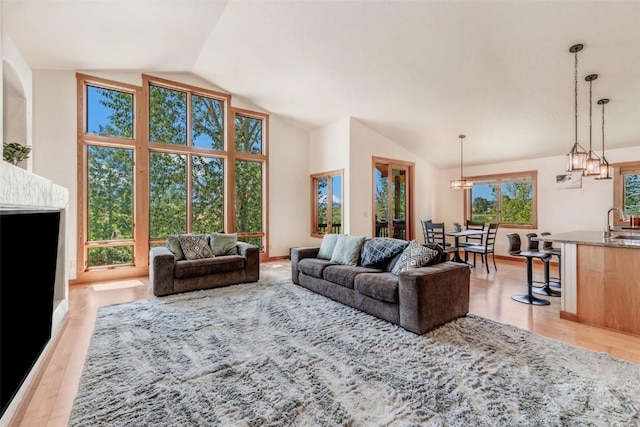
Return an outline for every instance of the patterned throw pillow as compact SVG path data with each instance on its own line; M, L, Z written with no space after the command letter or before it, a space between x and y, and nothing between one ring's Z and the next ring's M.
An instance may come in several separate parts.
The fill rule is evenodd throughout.
M176 259L177 260L181 260L186 258L182 250L178 236L179 235L168 235L166 239L166 247L172 252Z
M413 239L402 253L400 257L393 268L392 273L396 275L404 271L425 266L433 259L438 256L438 252L422 245Z
M360 257L361 248L365 240L365 236L358 236L340 235L338 239L330 261L334 263L345 265L356 266Z
M237 233L226 234L224 233L211 233L209 236L210 248L214 256L231 255L238 255L237 244Z
M180 234L178 237L183 252L187 260L192 260L206 258L210 258L214 256L210 249L206 234Z
M362 266L369 267L388 261L392 258L401 253L409 244L407 241L393 238L373 238L365 241L362 248Z

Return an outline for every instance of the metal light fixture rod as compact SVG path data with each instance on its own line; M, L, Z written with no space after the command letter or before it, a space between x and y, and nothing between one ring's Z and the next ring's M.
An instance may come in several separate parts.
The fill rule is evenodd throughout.
M590 74L585 77L585 81L589 82L589 151L587 156L586 165L586 169L583 174L586 176L600 176L600 158L593 152L592 147L592 104L593 106L592 97L592 82L598 78L598 74Z
M605 135L605 104L609 103L609 99L604 98L597 101L598 105L602 105L602 155L600 163L600 174L593 179L599 180L603 180L612 179L613 175L613 166L606 160L605 153L604 145Z
M575 55L574 64L574 91L575 135L575 142L570 151L566 156L567 163L566 168L567 172L584 171L586 168L587 153L578 143L578 137L577 133L578 125L578 104L577 100L578 88L577 78L578 72L578 54L583 48L583 44L577 44L570 47L569 51Z

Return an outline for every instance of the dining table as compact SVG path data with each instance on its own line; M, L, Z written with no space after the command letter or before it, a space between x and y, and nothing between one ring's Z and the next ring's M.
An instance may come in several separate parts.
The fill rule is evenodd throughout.
M445 231L445 236L450 236L454 237L454 245L456 249L452 261L462 263L466 263L460 255L460 245L459 241L460 237L464 237L474 235L480 235L487 234L487 230L469 229L462 229L464 230L457 231L453 230Z

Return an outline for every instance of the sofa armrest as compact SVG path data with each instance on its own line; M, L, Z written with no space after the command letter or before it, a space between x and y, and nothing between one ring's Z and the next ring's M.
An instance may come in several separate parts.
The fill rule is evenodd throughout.
M469 312L470 270L468 265L449 261L425 267L405 271L399 274L399 295L400 325L407 329L418 334L422 334L434 328L464 315Z
M299 283L298 276L299 275L298 268L298 262L305 258L313 258L317 257L320 247L295 247L291 249L290 257L291 259L291 263L292 281L297 284Z
M153 293L156 296L168 295L174 293L174 272L176 259L172 252L167 247L154 247L150 249L149 260L149 275Z
M238 254L245 258L245 264L246 280L249 282L254 282L259 280L260 262L260 251L258 246L243 242L238 242L237 245Z

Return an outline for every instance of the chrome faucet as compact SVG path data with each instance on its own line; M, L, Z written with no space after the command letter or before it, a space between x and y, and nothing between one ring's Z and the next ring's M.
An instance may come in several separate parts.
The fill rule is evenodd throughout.
M606 229L604 233L604 238L609 238L611 237L611 233L610 216L611 212L615 210L619 213L619 219L622 221L626 221L627 217L626 216L622 210L616 207L611 207L607 212L607 224Z

